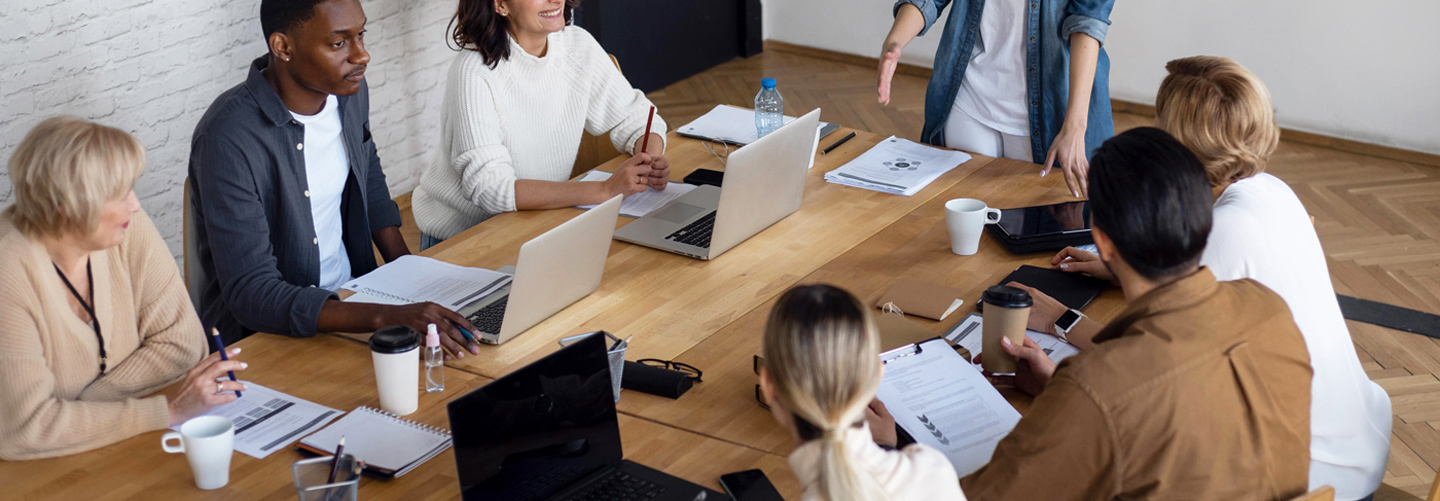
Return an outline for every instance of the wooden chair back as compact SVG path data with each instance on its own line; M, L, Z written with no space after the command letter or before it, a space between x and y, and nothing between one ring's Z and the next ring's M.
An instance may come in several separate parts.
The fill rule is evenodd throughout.
M613 158L618 152L613 146L608 132L597 136L584 132L581 140L575 163L572 169L572 178L581 174ZM609 58L619 71L620 66L613 53Z

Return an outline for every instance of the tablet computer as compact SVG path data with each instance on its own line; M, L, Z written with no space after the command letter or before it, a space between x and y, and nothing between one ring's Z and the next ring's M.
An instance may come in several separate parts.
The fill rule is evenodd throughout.
M1013 253L1023 253L1056 250L1069 246L1077 246L1093 243L1090 231L1090 207L1088 201L1077 201L1049 205L1001 210L1001 219L997 224L987 225L987 231L997 238L1003 246Z

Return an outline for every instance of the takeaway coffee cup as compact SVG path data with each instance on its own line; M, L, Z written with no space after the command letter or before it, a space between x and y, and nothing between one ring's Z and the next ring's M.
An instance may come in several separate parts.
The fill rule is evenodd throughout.
M1016 369L1016 360L1005 352L1001 344L1002 337L1010 340L1013 345L1023 345L1029 311L1034 302L1031 296L1023 290L1013 287L997 285L989 288L982 294L982 300L985 304L983 309L982 348L982 369L988 373L1014 373Z
M369 345L371 349L381 408L390 413L401 416L411 414L418 409L419 379L420 333L409 326L391 326L378 329L370 339Z
M167 432L162 437L162 448L169 453L184 453L191 468L196 486L203 490L212 490L222 488L228 483L230 466L234 441L234 424L228 417L211 415L193 418L181 425L179 432ZM177 441L176 445L170 444L172 440Z
M952 252L958 255L974 255L978 250L979 242L985 225L997 223L1001 220L1001 213L999 209L988 208L984 202L975 199L962 198L950 200L945 204L946 218Z

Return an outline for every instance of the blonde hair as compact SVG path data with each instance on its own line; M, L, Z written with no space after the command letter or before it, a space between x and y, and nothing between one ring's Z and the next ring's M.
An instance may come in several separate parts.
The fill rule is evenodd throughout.
M45 236L58 238L66 234L88 234L96 227L105 203L124 196L144 169L145 151L140 142L124 131L69 116L57 116L45 120L29 131L10 157L8 168L14 192L14 203L9 210L16 228L28 236Z
M774 383L775 397L792 413L803 440L821 440L821 475L818 486L820 497L829 500L852 499L870 500L888 498L873 475L859 469L843 445L845 431L863 422L865 410L879 388L879 336L868 309L850 293L832 286L820 284L792 288L783 294L769 316L764 332L763 353L766 372Z
M1157 95L1156 112L1158 125L1188 147L1204 163L1211 186L1220 186L1253 176L1264 171L1268 158L1278 146L1280 135L1268 89L1258 77L1232 59L1210 56L1196 56L1169 61L1166 66L1169 75L1163 80Z

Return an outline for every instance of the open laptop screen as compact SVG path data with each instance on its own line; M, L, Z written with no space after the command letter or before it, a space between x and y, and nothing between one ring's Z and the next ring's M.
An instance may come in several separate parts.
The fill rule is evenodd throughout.
M623 457L604 336L594 334L449 403L448 410L461 489L465 499L541 500L601 467L618 464Z

